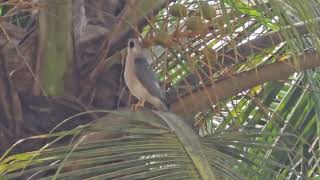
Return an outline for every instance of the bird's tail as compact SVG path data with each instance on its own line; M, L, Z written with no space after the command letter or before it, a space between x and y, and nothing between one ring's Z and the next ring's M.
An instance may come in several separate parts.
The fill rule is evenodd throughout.
M157 100L152 103L158 110L168 112L166 111L170 111L170 104L164 99L155 99Z
M167 111L166 112L170 111L170 104L166 101L162 101L161 105L162 104L161 110L163 111Z

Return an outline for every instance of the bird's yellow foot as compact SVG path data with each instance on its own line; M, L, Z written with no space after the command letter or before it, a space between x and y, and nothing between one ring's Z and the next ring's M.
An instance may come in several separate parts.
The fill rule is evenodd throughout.
M144 105L145 101L143 100L141 101L137 102L139 103L133 104L131 108L133 112L136 112L140 107L144 107Z

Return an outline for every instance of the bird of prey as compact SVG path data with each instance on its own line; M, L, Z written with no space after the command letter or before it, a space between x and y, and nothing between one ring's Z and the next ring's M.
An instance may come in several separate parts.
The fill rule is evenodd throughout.
M128 42L127 53L125 67L124 76L125 82L127 86L130 91L139 101L138 103L133 106L135 112L139 107L143 107L145 102L146 101L155 106L158 110L167 111L169 110L168 104L167 104L164 91L160 86L158 81L147 60L147 57L143 51L141 44L138 39L130 39Z

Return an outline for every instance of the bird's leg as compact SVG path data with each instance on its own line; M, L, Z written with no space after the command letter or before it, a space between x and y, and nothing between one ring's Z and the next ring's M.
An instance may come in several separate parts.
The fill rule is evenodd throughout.
M143 107L144 107L145 100L140 100L142 101L138 101L138 103L133 105L133 110L134 112L138 110L138 108Z
M136 104L132 104L130 110L131 108L131 111L135 112L135 108Z
M146 100L144 100L140 101L140 103L138 105L138 107L144 107L145 101Z
M131 109L134 113L137 109L137 105L141 102L139 100L136 104L132 104Z

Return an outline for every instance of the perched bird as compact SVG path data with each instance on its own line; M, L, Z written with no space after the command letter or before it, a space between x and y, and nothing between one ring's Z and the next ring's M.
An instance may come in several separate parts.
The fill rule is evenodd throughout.
M139 107L143 107L145 102L146 101L155 106L158 110L167 111L169 110L168 104L167 104L164 91L160 86L158 81L147 60L148 57L145 55L142 47L138 39L130 39L128 42L127 53L125 67L124 76L125 82L127 86L130 91L139 101L138 103L133 106L135 112Z

